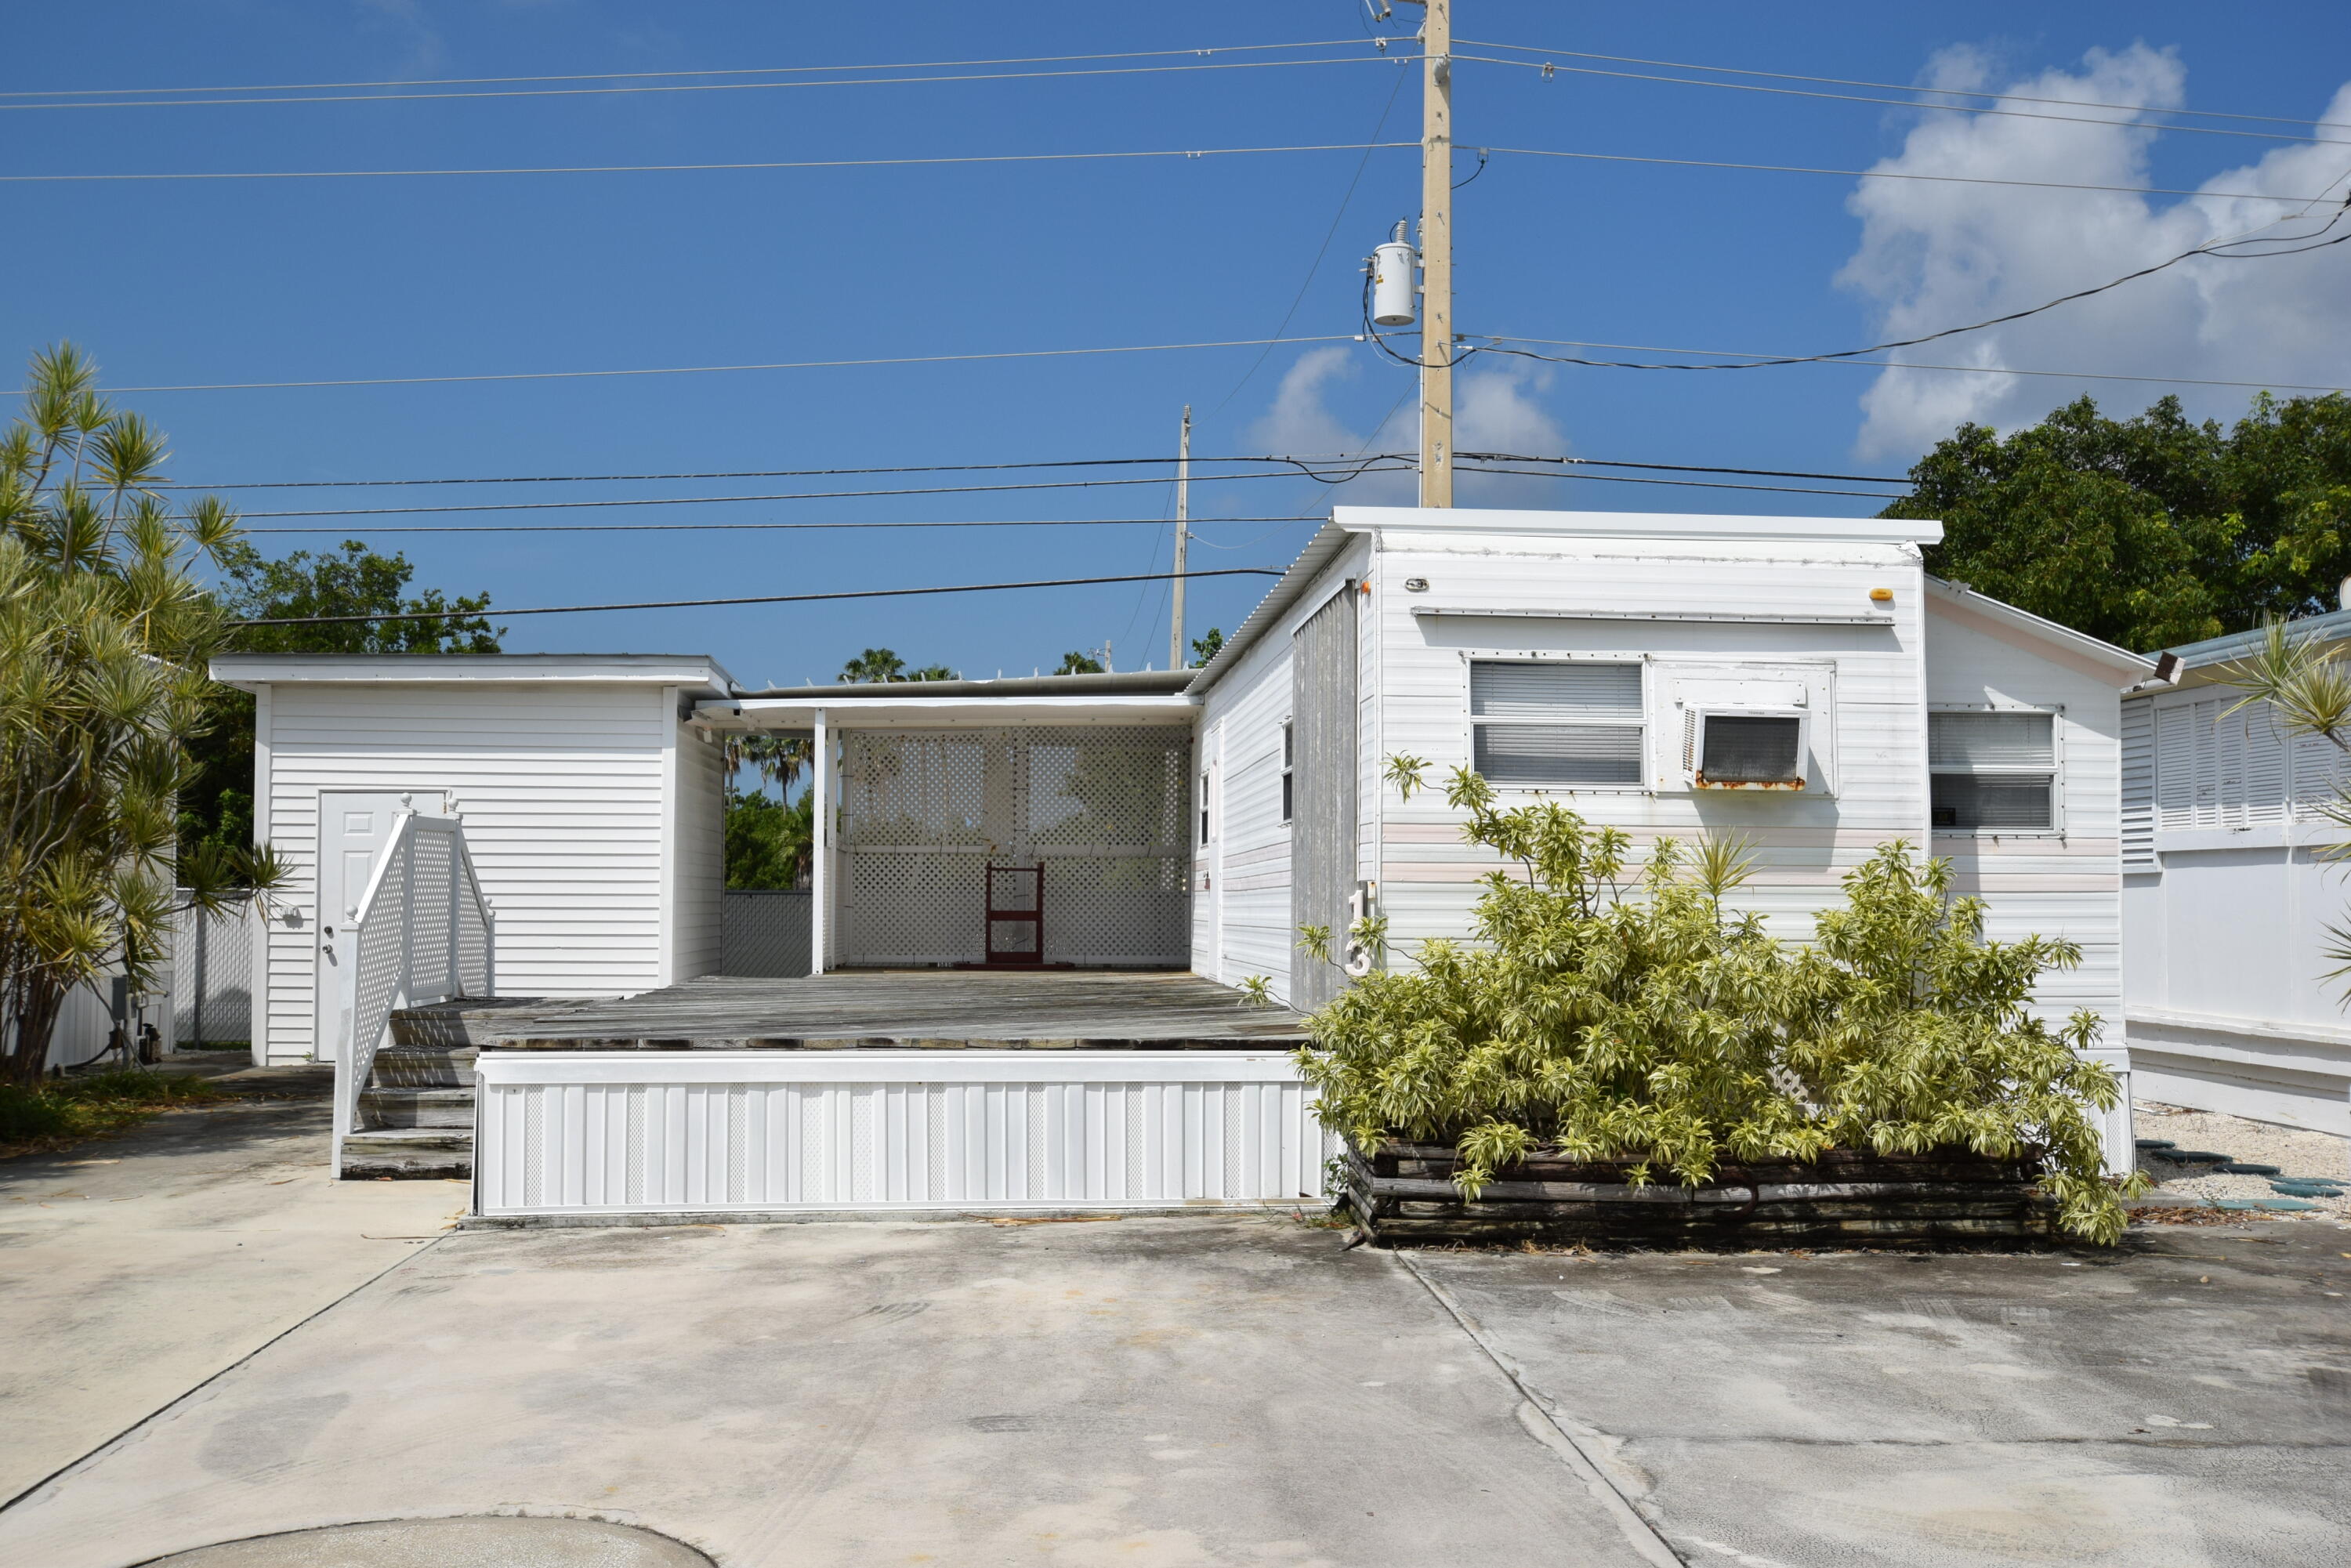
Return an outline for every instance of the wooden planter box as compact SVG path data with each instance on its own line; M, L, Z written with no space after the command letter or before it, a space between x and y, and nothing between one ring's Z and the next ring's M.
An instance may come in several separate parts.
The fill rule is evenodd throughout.
M1978 1241L2041 1238L2051 1234L2053 1207L2033 1191L2038 1162L2001 1162L1956 1149L1913 1156L1831 1150L1811 1164L1792 1161L1722 1166L1708 1185L1693 1189L1664 1183L1638 1188L1626 1181L1631 1161L1583 1162L1541 1154L1499 1171L1475 1203L1465 1202L1452 1179L1459 1162L1451 1147L1385 1141L1368 1155L1349 1146L1347 1200L1368 1237L1382 1243L1539 1241L1735 1248Z

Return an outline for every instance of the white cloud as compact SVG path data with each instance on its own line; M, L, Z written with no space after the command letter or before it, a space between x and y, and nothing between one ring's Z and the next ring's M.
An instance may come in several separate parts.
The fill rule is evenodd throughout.
M1331 411L1328 392L1362 373L1357 351L1333 345L1304 352L1283 376L1269 410L1246 434L1252 450L1270 455L1322 456L1417 452L1417 398L1407 395L1370 434L1361 433ZM1552 372L1541 367L1517 362L1489 369L1464 367L1456 376L1456 450L1562 457L1571 452L1567 437L1537 397L1551 385ZM1457 473L1456 499L1464 506L1542 507L1562 506L1562 484L1553 478ZM1375 473L1330 488L1331 499L1351 505L1412 505L1417 484L1410 472Z
M2310 218L2265 229L2294 208L2209 193L2182 198L1896 180L1865 180L1847 203L1863 223L1862 241L1837 280L1877 303L1883 338L1914 336L2032 306L2248 229L2282 235L2317 231L2343 197L2351 146L2288 144L2209 179L2199 193L2334 193ZM1898 352L1912 362L2314 384L2351 382L2349 246L2274 260L2198 259L2026 320ZM2048 113L2114 118L2112 127L2036 119L1928 114L1878 172L2116 185L2148 185L2156 127L2112 110L2049 108ZM2085 390L2115 413L2135 412L2172 388L2151 384L1889 370L1863 396L1862 456L1908 458L1969 420L2005 428L2031 423ZM1979 52L1953 49L1935 57L1926 80L1938 88L1985 88L2067 101L2176 106L2183 102L2187 71L2174 54L2137 45L2117 52L2092 50L2077 73L2056 69L2002 84ZM2243 412L2251 389L2178 387L2195 414L2226 418ZM2351 83L2323 111L2325 120L2351 120Z

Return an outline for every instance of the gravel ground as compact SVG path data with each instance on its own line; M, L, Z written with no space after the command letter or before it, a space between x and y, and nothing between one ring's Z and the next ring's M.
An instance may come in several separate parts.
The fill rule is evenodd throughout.
M2322 1133L2283 1127L2224 1114L2148 1102L2134 1102L2136 1134L2139 1137L2167 1139L2181 1148L2225 1153L2234 1159L2276 1165L2286 1176L2351 1178L2351 1142ZM2137 1166L2158 1183L2157 1195L2213 1198L2262 1198L2281 1197L2263 1176L2218 1173L2210 1165L2182 1166L2140 1149ZM2339 1198L2307 1198L2339 1218L2351 1219L2351 1195Z

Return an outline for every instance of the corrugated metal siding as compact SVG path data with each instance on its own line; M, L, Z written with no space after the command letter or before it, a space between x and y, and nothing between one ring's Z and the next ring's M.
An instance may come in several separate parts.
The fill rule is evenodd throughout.
M320 789L447 791L463 815L477 872L496 917L499 990L506 995L611 996L647 989L660 983L663 747L674 723L655 688L625 685L432 688L287 685L272 688L266 706L267 836L291 871L291 884L265 945L262 1013L268 1061L300 1061L313 1051L318 800Z
M2123 815L2124 723L2117 678L2050 655L2038 644L1988 620L1935 603L1928 608L1928 704L2061 708L2054 720L2061 832L2005 834L1937 832L1930 838L1933 852L1952 862L1954 891L1985 898L1987 933L2000 941L2036 935L2077 942L2084 952L2080 968L2047 977L2036 994L2040 1011L2054 1019L2085 1007L2105 1019L2104 1041L2117 1046L2122 1040L2121 891Z
M1319 1193L1328 1139L1287 1056L1216 1053L856 1052L744 1052L714 1053L489 1053L483 1058L477 1145L478 1199L483 1214L936 1207L1005 1209L1080 1204L1110 1207L1295 1200Z
M1327 929L1333 956L1343 956L1349 902L1356 878L1359 757L1357 596L1351 582L1343 582L1293 634L1291 721L1294 744L1292 846L1291 931L1311 925ZM1347 983L1343 967L1292 944L1289 1003L1303 1010L1332 1000Z

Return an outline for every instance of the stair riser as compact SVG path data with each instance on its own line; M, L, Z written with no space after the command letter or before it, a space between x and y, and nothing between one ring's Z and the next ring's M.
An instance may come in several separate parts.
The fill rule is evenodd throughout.
M343 1179L467 1179L474 1174L471 1155L413 1156L397 1160L346 1155L342 1173Z
M411 1128L472 1129L475 1112L470 1104L460 1105L398 1103L382 1105L362 1102L361 1114L370 1125L385 1128Z
M399 1088L473 1088L475 1079L475 1058L470 1051L461 1056L437 1051L381 1051L374 1060L371 1082L375 1086Z

